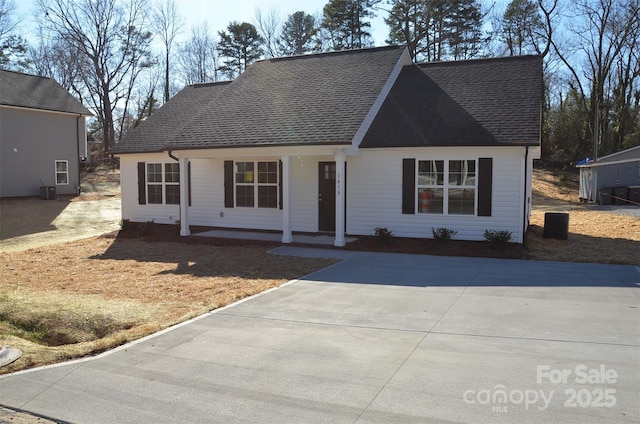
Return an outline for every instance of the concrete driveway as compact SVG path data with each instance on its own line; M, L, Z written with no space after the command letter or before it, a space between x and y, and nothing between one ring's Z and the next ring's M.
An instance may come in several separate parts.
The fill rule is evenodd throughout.
M637 267L344 252L349 258L304 278L99 357L0 378L0 404L68 422L89 423L205 422L210 423L354 423L505 422L622 423L639 421L640 363L640 272ZM302 250L283 247L275 250L281 254L299 254ZM304 250L302 254L316 254L318 250Z

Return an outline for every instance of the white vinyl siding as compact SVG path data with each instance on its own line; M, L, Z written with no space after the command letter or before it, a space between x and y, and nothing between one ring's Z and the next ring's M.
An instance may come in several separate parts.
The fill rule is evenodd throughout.
M148 178L148 168L146 165L153 164L159 164L163 167L165 163L168 163L169 157L165 154L146 154L144 155L124 155L120 157L121 186L122 208L122 218L127 219L133 222L143 222L152 221L159 224L174 224L180 220L179 204L153 204L149 203L145 204L138 204L138 162L145 162L145 176ZM149 181L145 181L145 189L148 190L148 185Z
M520 212L524 201L522 180L524 148L516 147L499 148L479 147L461 149L455 148L403 149L362 149L360 156L349 157L347 165L347 233L353 235L372 235L377 227L387 227L395 236L403 237L432 238L431 228L445 227L457 231L456 239L483 241L485 229L506 230L512 232L514 241L522 242L522 216ZM417 162L421 160L440 160L444 161L486 157L493 157L493 185L492 216L418 213L414 214L402 214L402 160L409 157L415 158Z
M347 208L346 233L353 235L372 235L377 227L386 227L397 237L432 238L431 228L445 227L457 231L455 239L482 240L486 229L512 231L514 242L522 242L524 198L524 147L477 148L379 149L361 149L357 156L347 156L346 200ZM478 158L493 158L492 216L417 213L412 215L402 214L402 158L415 158L416 163L421 160L451 160L474 159L477 170ZM281 231L283 215L280 208L236 207L224 208L224 160L251 162L278 161L287 149L273 149L273 156L241 156L250 153L253 149L238 149L211 153L221 156L216 158L191 158L191 205L189 209L189 224L196 226L203 226ZM317 155L295 156L290 157L290 173L291 229L296 232L318 232L318 162L333 161L332 155ZM180 219L178 205L138 205L137 176L137 162L165 162L167 158L166 154L137 154L121 155L123 218L138 222L153 220L157 223L173 223Z

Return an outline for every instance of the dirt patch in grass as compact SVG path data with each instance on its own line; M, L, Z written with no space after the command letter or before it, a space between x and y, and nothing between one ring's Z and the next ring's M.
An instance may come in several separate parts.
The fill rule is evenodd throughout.
M0 345L7 345L24 350L22 358L10 365L0 369L0 374L98 353L281 284L333 263L333 260L274 256L266 252L271 246L218 246L169 242L150 242L133 238L115 237L116 232L104 236L23 251L0 253Z

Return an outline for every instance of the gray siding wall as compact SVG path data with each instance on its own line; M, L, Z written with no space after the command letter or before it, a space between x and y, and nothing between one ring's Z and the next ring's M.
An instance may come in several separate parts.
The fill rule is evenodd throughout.
M86 155L85 117L78 119L77 115L14 108L0 107L0 197L27 196L39 196L41 186L55 186L57 194L76 194L80 185L78 155ZM65 185L56 185L55 160L64 160L68 161L69 183ZM78 145L78 133L80 137L80 145Z
M640 185L640 160L636 162L630 162L605 166L594 167L597 173L597 179L598 189L604 188L615 187L636 186Z

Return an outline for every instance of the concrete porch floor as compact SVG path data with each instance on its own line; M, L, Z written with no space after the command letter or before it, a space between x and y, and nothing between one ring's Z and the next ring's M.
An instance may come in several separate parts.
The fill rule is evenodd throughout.
M217 229L196 233L191 233L192 236L232 239L253 240L281 243L282 239L282 234L278 232L244 231L222 230ZM330 234L319 234L315 235L303 234L293 234L293 243L312 245L334 246L334 236ZM345 237L345 243L349 243L358 239L355 237Z

